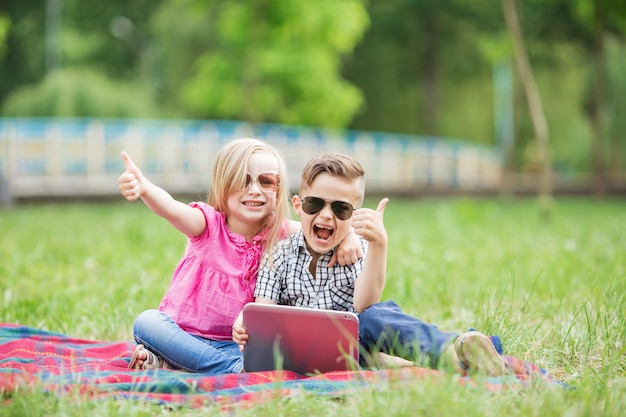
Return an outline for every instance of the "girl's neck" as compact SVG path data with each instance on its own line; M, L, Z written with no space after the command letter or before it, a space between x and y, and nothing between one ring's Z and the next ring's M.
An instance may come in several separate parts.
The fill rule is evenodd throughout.
M236 233L245 237L247 241L251 241L253 237L258 234L261 226L260 224L253 224L234 220L230 218L226 218L226 222L227 226L232 233Z

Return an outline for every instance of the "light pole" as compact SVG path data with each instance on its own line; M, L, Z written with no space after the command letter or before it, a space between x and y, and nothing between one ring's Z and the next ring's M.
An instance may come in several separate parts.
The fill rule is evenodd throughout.
M45 62L46 70L48 74L61 66L61 36L62 18L63 0L47 0L46 4L45 19Z
M137 28L131 20L124 16L116 16L110 22L109 27L111 34L122 41L134 52L139 56L142 74L148 78L153 98L160 99L160 89L161 85L160 74L160 52L158 47L154 41L147 35Z

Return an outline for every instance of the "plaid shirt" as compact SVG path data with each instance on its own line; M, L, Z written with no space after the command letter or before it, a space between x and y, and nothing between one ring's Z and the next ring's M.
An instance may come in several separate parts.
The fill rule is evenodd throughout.
M317 264L315 277L310 273L309 268L312 258L306 246L302 229L288 238L278 242L271 250L266 252L258 272L256 287L254 295L272 300L282 305L355 312L353 301L355 282L362 272L364 257L352 265L327 267L334 250L321 255ZM364 255L367 249L367 242L361 238L361 245ZM268 254L272 257L272 261L268 263Z

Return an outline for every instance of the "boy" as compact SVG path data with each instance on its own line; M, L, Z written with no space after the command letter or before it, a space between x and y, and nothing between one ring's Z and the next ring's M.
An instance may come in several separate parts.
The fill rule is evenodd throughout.
M379 302L385 285L388 237L382 220L388 199L382 199L376 210L361 208L365 189L364 171L359 163L350 156L334 153L316 155L308 162L303 170L299 194L292 197L292 205L301 222L301 231L282 241L278 242L264 259L259 270L255 292L255 302L357 312L360 324L361 365L392 366L414 366L415 362L433 368L449 369L462 374L468 372L495 376L504 374L504 363L488 337L478 332L468 332L461 335L439 331L435 326L403 313L393 301ZM328 263L336 247L352 228L360 237L365 257L352 265L328 267ZM233 327L233 340L243 347L248 338L240 315Z

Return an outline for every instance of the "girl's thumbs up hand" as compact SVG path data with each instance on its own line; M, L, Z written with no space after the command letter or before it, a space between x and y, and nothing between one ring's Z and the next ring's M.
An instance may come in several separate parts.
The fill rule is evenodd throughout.
M145 190L144 183L144 178L141 172L131 159L126 151L121 151L121 158L124 164L126 170L122 173L118 179L118 184L121 194L129 201L135 201L142 195Z

